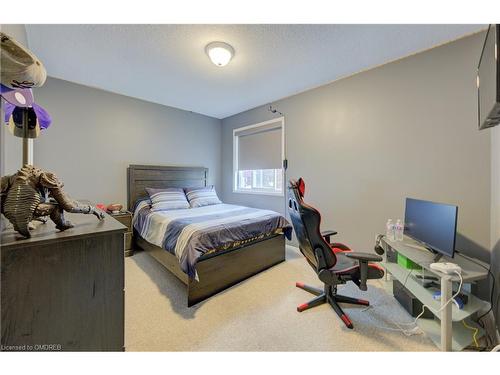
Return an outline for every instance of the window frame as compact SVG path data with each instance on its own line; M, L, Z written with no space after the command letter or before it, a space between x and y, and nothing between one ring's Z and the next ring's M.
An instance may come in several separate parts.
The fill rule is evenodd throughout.
M285 127L284 116L276 118L258 123L245 126L233 129L233 165L232 188L232 193L243 194L263 195L283 197L285 188L285 171L282 164L281 169L282 188L281 192L277 192L257 190L238 189L238 151L239 137L236 133L246 130L262 127L274 123L280 123L281 127L281 159L282 161L286 159L285 144Z

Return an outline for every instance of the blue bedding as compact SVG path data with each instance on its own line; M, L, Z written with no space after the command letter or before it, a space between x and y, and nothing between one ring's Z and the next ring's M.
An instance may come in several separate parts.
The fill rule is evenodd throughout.
M292 228L286 219L281 215L273 211L263 210L241 206L225 204L220 204L195 208L152 212L148 203L144 202L138 205L135 211L133 223L134 227L145 240L170 252L178 258L182 270L191 278L197 278L195 266L199 256L219 250L227 249L246 241L261 238L281 231L291 240Z

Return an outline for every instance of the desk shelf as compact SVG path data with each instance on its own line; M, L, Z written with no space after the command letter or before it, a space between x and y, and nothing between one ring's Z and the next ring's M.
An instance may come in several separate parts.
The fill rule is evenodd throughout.
M386 252L385 260L382 264L387 272L402 283L421 303L425 304L434 315L434 319L418 319L417 324L441 350L461 350L472 343L474 331L465 327L463 323L466 319L469 326L479 328L477 338L484 336L484 331L469 319L474 314L489 309L490 304L467 292L468 302L463 309L458 309L452 301L446 306L443 313L439 312L442 303L433 299L433 293L441 288L424 288L422 280L418 279L413 275L423 272L427 275L438 278L440 287L445 287L448 292L452 289L452 284L461 281L457 275L447 275L429 268L434 261L435 256L410 237L404 236L403 241L392 241L384 237L380 243ZM451 262L460 266L463 283L471 283L488 278L488 264L466 257L458 252L453 259L443 255L441 262ZM387 255L389 251L403 255L417 264L424 269L411 271L395 263L387 262Z
M433 293L437 290L424 288L420 280L416 279L413 275L421 271L417 270L413 270L412 274L407 278L410 271L400 266L396 263L382 263L382 266L391 274L403 284L407 281L405 287L413 293L417 299L429 307L430 311L439 318L441 314L437 311L441 308L441 302L433 299ZM463 293L468 295L468 302L463 309L458 309L454 303L450 302L452 306L452 322L459 322L469 317L479 311L489 309L489 303L478 298L473 295L467 293Z
M434 256L431 252L424 248L415 241L405 236L403 241L391 241L384 238L384 240L382 244L386 249L389 248L406 257L425 269L431 274L440 278L443 274L430 269L430 264L434 262ZM446 256L442 257L441 262L449 262L457 264L462 268L462 276L464 283L468 283L484 279L488 277L488 271L489 265L476 259L472 261L463 255L456 253L454 258L450 258ZM453 281L460 281L457 275L447 275Z

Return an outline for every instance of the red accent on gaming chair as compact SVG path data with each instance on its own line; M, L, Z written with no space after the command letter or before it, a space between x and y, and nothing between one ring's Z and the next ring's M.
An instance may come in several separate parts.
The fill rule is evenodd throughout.
M383 278L384 272L382 268L370 262L378 262L383 259L375 254L352 252L346 245L339 243L330 243L330 237L338 233L334 231L320 232L321 216L318 210L306 204L303 200L305 192L305 184L302 178L297 181L290 180L288 209L299 244L299 248L312 268L316 271L319 278L324 284L324 290L308 286L302 283L295 283L297 287L317 296L314 299L297 307L297 311L301 312L328 302L349 329L353 328L352 322L340 307L339 303L346 303L369 306L369 301L343 296L337 294L337 285L352 281L363 291L367 290L366 280Z

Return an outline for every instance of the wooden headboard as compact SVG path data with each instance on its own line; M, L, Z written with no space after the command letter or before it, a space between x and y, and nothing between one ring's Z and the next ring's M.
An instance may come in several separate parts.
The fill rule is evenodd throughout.
M146 165L130 165L127 170L127 201L128 209L132 210L136 201L140 198L147 196L145 188L148 187L154 188L185 187L202 187L207 186L208 169L203 167L158 166Z

